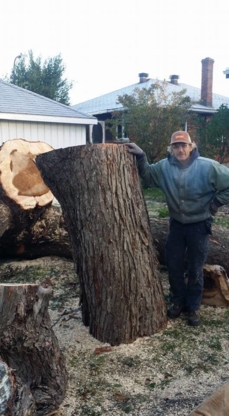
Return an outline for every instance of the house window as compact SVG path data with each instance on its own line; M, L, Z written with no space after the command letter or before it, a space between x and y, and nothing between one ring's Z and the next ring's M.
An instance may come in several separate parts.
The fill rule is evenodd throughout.
M123 125L118 125L116 128L116 139L121 140L128 138L127 133L126 135L125 129Z

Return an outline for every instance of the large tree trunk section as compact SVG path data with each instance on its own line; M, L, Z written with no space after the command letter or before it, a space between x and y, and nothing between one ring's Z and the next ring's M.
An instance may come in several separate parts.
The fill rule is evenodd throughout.
M37 415L35 401L28 387L22 384L20 379L18 375L11 369L0 359L0 412L1 416L33 416Z
M52 292L52 288L35 285L12 285L0 284L0 308L1 312L0 329L0 355L3 361L19 376L22 383L31 392L35 402L37 415L45 415L56 409L63 400L65 396L67 380L66 370L63 356L59 348L58 341L51 327L51 323L48 311L48 305Z
M36 157L36 163L41 172L43 179L61 205L71 241L74 260L80 280L82 296L82 312L84 325L89 325L90 333L96 338L103 342L108 342L112 345L117 345L134 341L137 337L146 336L163 329L167 325L166 308L158 268L158 263L152 242L148 215L138 176L136 165L133 156L128 153L124 145L91 145L60 149Z
M229 233L222 228L218 226L213 224L212 229L212 236L210 236L210 242L208 255L206 263L214 265L219 265L223 267L229 276L229 249L228 251L229 243ZM168 218L164 219L151 219L150 221L153 240L157 253L160 264L164 265L166 264L165 255L165 246L167 237L169 230L169 222Z

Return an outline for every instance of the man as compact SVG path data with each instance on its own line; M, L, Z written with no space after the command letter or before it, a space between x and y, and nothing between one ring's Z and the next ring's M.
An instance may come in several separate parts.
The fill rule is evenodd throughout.
M148 187L158 187L162 189L165 195L170 215L170 224L169 233L166 244L166 259L168 270L171 293L171 299L173 306L168 309L168 316L173 319L179 317L182 312L187 311L188 325L197 326L201 323L197 312L201 303L203 288L203 267L207 258L209 243L209 235L211 231L212 217L216 214L219 207L225 204L229 204L229 169L215 161L200 156L195 143L191 141L189 134L184 131L178 131L172 134L170 144L168 148L168 157L154 164L149 165L143 150L133 143L126 144L128 151L136 156L140 176ZM185 266L187 260L187 283L185 279Z

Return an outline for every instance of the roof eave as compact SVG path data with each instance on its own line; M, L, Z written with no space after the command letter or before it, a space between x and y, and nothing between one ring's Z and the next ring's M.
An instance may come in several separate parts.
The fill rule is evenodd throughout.
M58 117L52 116L34 115L26 114L4 113L0 113L0 120L22 121L35 122L51 123L66 124L72 124L91 125L95 125L99 122L98 121L95 117L82 118L78 117Z
M211 107L199 108L191 107L190 110L191 111L196 113L213 114L217 112L217 110L212 107L210 108Z

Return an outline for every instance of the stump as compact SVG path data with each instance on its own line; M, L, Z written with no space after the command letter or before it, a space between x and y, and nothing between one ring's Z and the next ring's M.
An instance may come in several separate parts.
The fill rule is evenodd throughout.
M139 180L135 159L126 150L126 146L111 144L80 146L55 150L36 157L36 163L41 172L43 179L61 205L70 238L74 261L80 279L83 323L89 326L90 333L101 341L116 345L123 343L133 342L137 337L148 336L163 329L167 325L166 308L158 267L158 263L152 240L148 215Z
M28 389L31 393L35 402L37 415L45 415L58 408L65 396L67 380L66 370L63 356L60 350L56 336L51 328L51 324L48 312L48 304L53 290L49 287L40 286L33 284L0 284L0 309L1 313L0 326L0 355L2 359L12 370L16 376L20 377L22 385Z

